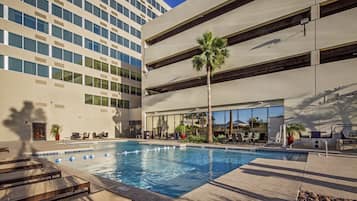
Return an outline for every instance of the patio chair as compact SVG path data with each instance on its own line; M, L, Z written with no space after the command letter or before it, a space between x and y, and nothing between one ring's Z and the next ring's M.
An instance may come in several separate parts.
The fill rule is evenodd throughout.
M254 143L259 141L260 139L260 133L256 132L255 131L252 135L251 141L254 142Z
M84 132L82 136L82 138L83 140L88 139L89 139L90 133Z
M106 133L103 133L102 137L104 138L108 138L109 135L108 132L104 132Z
M242 142L248 142L248 144L251 140L252 133L250 132L248 133L243 133L242 136Z
M76 132L73 132L71 138L71 140L76 140L81 139L80 133Z

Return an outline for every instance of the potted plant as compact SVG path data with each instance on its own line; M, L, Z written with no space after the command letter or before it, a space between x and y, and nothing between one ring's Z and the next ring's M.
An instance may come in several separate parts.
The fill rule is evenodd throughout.
M59 135L60 131L60 126L57 124L53 124L51 129L51 133L55 138L56 141L59 141L60 139L60 133Z
M175 128L175 131L179 134L181 139L185 139L186 138L186 134L185 133L186 129L185 125L181 124Z
M290 145L295 141L293 140L298 139L301 133L301 132L305 131L305 127L301 124L297 123L290 123L292 124L288 124L286 128L288 137L288 145Z

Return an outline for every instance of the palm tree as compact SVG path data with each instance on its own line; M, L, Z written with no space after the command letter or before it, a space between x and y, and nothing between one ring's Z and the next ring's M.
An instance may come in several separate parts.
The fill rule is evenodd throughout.
M212 122L211 99L211 78L214 72L218 69L225 63L225 59L229 56L227 46L227 40L218 37L214 37L211 32L207 32L203 34L202 38L196 39L202 52L200 55L194 56L192 60L193 66L197 71L201 71L204 67L207 73L208 107L208 143L213 143L212 126Z

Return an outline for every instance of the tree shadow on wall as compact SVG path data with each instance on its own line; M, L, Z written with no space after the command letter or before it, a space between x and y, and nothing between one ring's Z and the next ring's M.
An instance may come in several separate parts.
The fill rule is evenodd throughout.
M34 150L33 146L29 143L31 139L31 133L32 135L31 126L32 122L46 122L47 119L44 111L40 108L35 108L33 103L29 101L24 101L23 104L22 108L18 111L15 107L10 108L10 113L11 112L7 119L3 120L3 125L8 128L19 137L21 144L20 148L18 150L18 155L22 155L25 151L34 151Z
M119 138L122 133L121 126L122 122L121 124L122 116L122 111L118 108L116 108L115 115L113 115L112 119L115 125L115 138Z
M308 128L312 130L322 130L317 128L321 125L332 125L341 124L348 125L353 124L357 117L357 83L341 86L330 90L326 90L320 93L315 96L309 97L305 99L299 104L295 108L287 107L288 110L293 112L291 118L287 119L287 122L297 120L304 124Z

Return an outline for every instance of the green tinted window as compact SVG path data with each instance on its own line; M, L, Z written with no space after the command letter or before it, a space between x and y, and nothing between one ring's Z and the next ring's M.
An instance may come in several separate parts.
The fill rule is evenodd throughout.
M113 82L110 83L111 87L112 92L113 91L117 91L118 90L117 87L117 83Z
M94 69L101 70L101 62L97 60L94 60Z
M99 96L94 96L94 105L101 105L101 97Z
M74 83L81 84L82 84L82 80L83 82L82 78L82 74L76 73L74 73Z
M62 80L63 78L62 77L63 71L60 69L56 68L52 68L52 77L53 79Z
M102 105L104 106L108 106L109 102L108 98L106 97L102 97Z
M111 70L111 74L116 75L117 75L117 67L113 65L110 66Z
M93 86L93 77L89 76L85 76L85 85L88 86Z
M113 107L117 107L117 100L113 98L111 98L111 104L110 102L111 105L109 106Z
M109 89L109 86L107 85L109 85L107 80L102 80L102 89Z
M91 95L85 94L85 104L93 104L93 96Z
M73 73L69 71L64 71L64 77L63 75L64 81L70 82L73 82Z
M109 71L108 67L109 68L107 63L102 63L102 71L104 72L108 72Z
M93 68L93 59L89 58L90 57L85 57L85 66L88 67Z
M94 78L94 87L101 88L101 79L97 78Z

